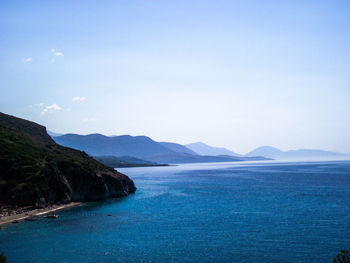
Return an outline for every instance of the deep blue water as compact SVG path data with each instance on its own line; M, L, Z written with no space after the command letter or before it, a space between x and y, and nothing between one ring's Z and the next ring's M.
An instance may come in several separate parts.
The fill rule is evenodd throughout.
M4 251L10 261L14 263L45 262L95 262L279 262L318 262L332 262L332 258L342 249L350 249L350 162L323 162L317 163L220 164L183 165L172 167L140 168L119 169L134 180L138 188L137 194L121 199L111 199L104 202L92 203L61 212L58 219L41 218L39 221L8 225L0 231L0 251Z

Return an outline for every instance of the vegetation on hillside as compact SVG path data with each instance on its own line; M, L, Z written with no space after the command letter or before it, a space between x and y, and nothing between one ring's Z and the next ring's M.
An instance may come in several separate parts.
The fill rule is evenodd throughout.
M114 187L112 192L116 195L124 195L136 190L133 183L128 177L117 172L112 168L105 166L83 152L64 147L56 144L46 132L46 128L35 123L4 114L0 113L0 193L0 203L24 206L36 204L39 199L43 198L49 202L68 202L76 199L82 201L92 199L102 199L108 195L103 188L106 181L113 181ZM118 179L118 184L114 179Z
M333 259L333 263L350 263L350 251L348 250L341 250L339 254Z
M1 252L0 255L0 263L12 263L8 261L7 262L7 258L4 253L4 252Z

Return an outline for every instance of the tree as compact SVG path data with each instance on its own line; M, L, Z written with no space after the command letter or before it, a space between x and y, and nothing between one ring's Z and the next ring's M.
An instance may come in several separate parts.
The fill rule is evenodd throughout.
M4 256L4 252L0 253L0 263L7 263L7 259L5 255Z
M333 263L350 263L350 251L348 250L341 250L339 254L333 259Z

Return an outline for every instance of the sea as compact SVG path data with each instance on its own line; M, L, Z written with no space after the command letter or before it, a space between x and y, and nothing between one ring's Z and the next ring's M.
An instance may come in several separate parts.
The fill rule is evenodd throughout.
M50 219L41 217L36 221L5 225L0 231L0 249L11 263L56 263L149 262L270 262L331 263L341 249L350 249L350 161L333 161L331 162L248 162L189 164L164 167L127 168L117 169L133 179L137 187L137 192L125 198L89 203L59 212L59 219Z

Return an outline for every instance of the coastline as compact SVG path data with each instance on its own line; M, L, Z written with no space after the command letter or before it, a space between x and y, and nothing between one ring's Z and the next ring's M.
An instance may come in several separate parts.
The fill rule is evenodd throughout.
M69 208L81 205L84 204L81 202L69 202L71 203L56 205L57 204L48 207L42 208L33 209L25 211L11 215L4 216L0 216L0 227L6 224L12 223L16 221L20 221L24 220L28 218L32 218L54 212L60 210Z

